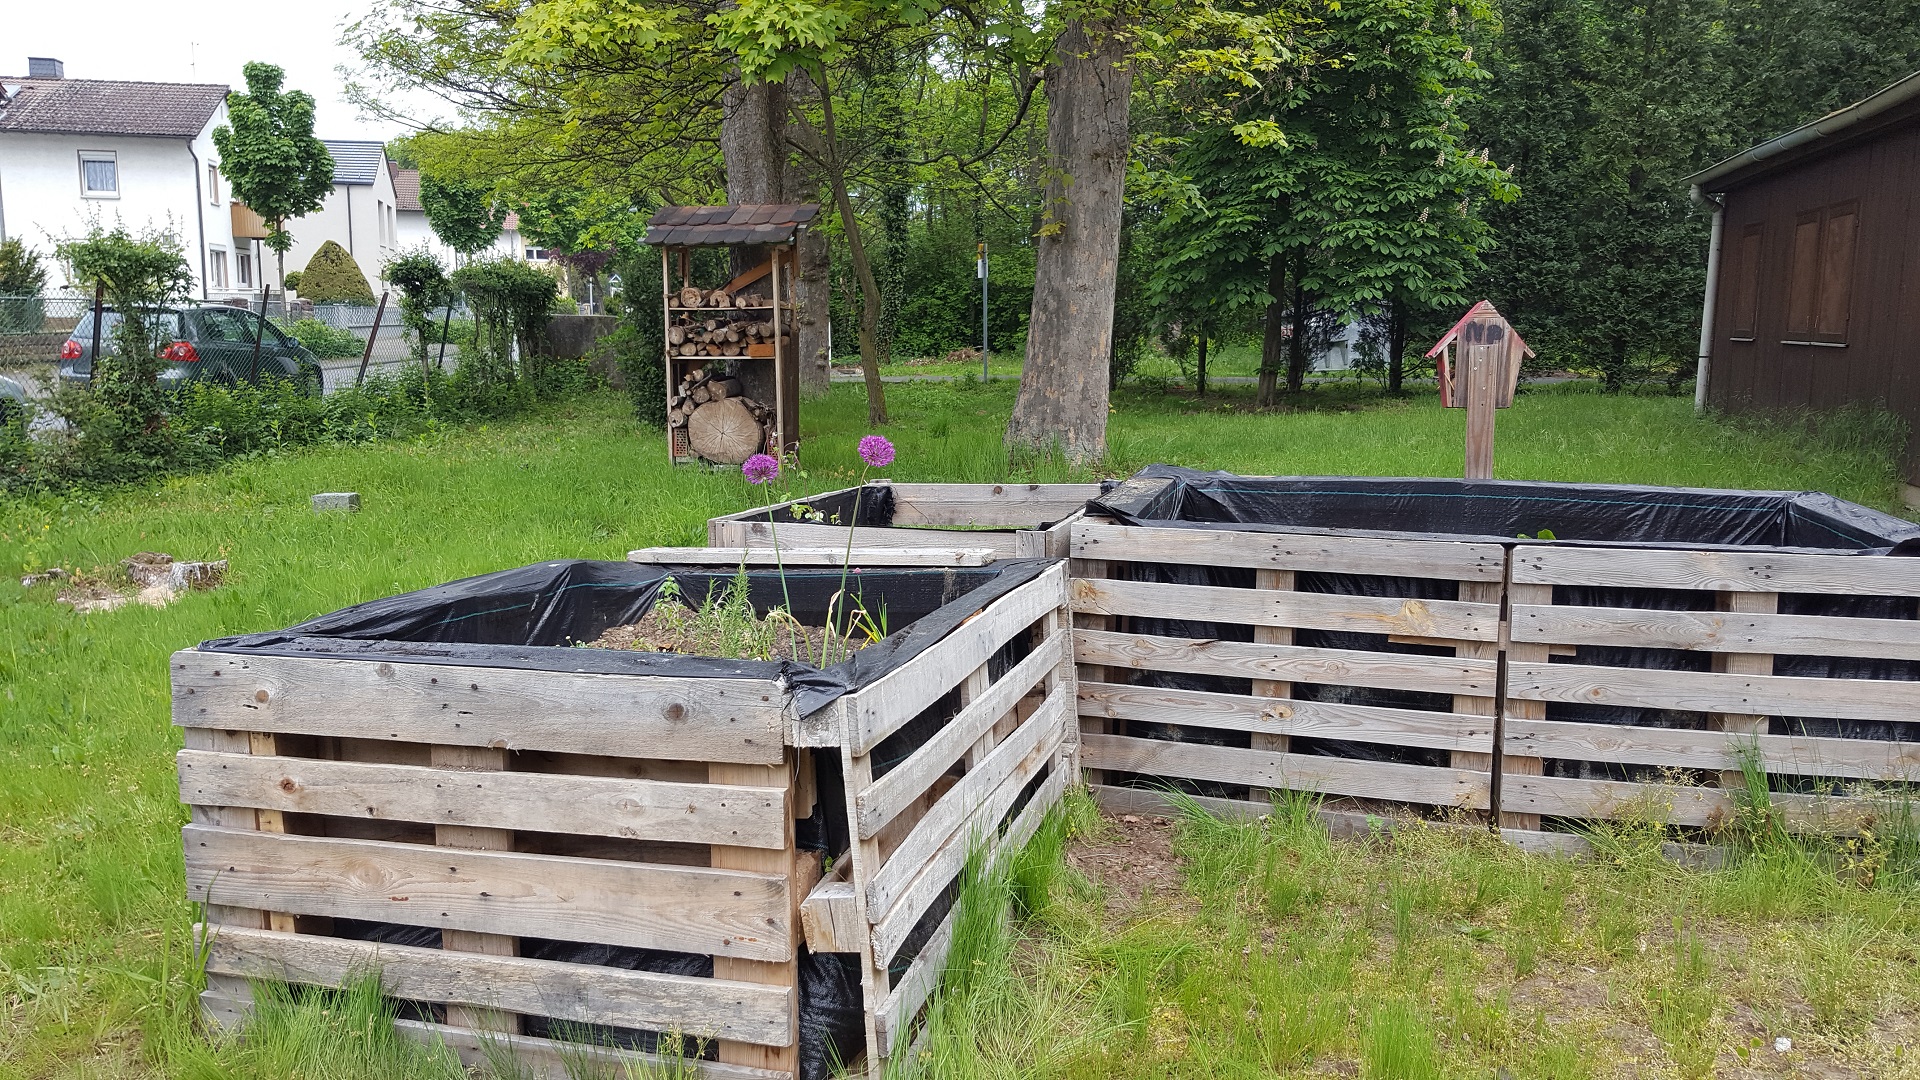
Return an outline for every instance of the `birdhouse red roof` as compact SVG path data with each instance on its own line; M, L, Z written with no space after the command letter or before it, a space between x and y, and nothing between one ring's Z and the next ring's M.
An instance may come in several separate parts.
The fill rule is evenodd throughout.
M1489 301L1483 300L1475 305L1424 355L1429 359L1439 354L1462 333L1465 328L1476 322L1497 323L1503 327L1522 351L1524 357L1533 357L1535 353L1508 321Z

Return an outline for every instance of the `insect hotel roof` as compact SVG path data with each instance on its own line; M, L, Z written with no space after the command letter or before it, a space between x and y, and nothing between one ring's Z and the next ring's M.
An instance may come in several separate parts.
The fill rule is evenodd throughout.
M714 206L671 206L660 209L650 219L643 243L678 246L720 246L742 244L784 244L793 242L798 232L819 216L818 204L749 204Z

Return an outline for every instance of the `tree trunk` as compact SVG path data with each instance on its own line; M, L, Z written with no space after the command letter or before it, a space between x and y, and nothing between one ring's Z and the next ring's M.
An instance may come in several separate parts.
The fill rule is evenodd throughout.
M828 238L818 226L801 231L796 246L796 273L789 284L792 303L792 355L797 363L801 393L807 397L824 393L831 387L827 347L831 291L831 263ZM801 154L789 154L783 179L781 203L813 203L819 199L818 177L809 170ZM787 79L788 100L798 100L807 92L810 82L804 72L796 69ZM783 133L795 123L790 117L784 119Z
M1286 278L1285 255L1276 251L1270 258L1267 290L1271 299L1266 309L1261 362L1258 374L1256 405L1263 408L1270 407L1275 403L1275 392L1286 346L1285 322L1286 308L1284 300Z
M1132 71L1118 18L1085 25L1074 21L1061 36L1045 78L1048 102L1047 165L1044 201L1050 221L1040 229L1026 359L1019 394L1004 439L1009 449L1043 450L1056 446L1074 463L1092 462L1105 456L1113 321L1121 235Z
M1206 383L1208 352L1208 336L1203 331L1199 336L1197 342L1197 396L1204 398L1206 391Z
M1294 272L1294 288L1291 331L1288 351L1286 384L1289 394L1297 394L1303 389L1305 373L1309 362L1308 343L1309 314L1305 290L1301 282L1304 258L1304 254L1296 256Z
M844 167L837 141L831 91L823 76L819 83L829 181L862 296L858 340L863 375L868 401L868 426L879 427L888 422L884 391L879 369L883 359L877 327L882 298L848 192Z
M1408 314L1404 302L1396 298L1389 304L1388 343L1388 393L1399 396L1403 391L1404 381L1404 360L1408 331Z

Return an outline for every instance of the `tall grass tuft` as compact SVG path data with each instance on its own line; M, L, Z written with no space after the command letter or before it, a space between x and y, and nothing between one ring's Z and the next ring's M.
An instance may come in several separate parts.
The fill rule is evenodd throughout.
M378 976L369 974L333 991L302 991L277 983L258 983L253 986L254 1011L241 1036L206 1042L184 1040L174 1051L180 1080L387 1080L464 1080L470 1075L450 1049L407 1041L393 1030L394 1003L381 995Z
M1437 1080L1441 1073L1435 1061L1433 1036L1424 1017L1407 1002L1396 1001L1379 1006L1368 1020L1362 1042L1361 1073L1363 1080Z

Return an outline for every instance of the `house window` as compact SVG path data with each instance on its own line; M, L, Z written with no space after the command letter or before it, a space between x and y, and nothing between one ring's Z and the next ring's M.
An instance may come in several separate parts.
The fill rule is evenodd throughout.
M207 186L209 203L216 206L220 204L219 189L219 182L220 176L218 166L210 163L207 167Z
M1752 341L1756 337L1763 225L1756 222L1745 227L1733 252L1734 264L1727 279L1731 287L1729 322L1730 339L1734 341Z
M1858 221L1858 204L1851 201L1801 213L1796 216L1789 288L1787 335L1782 343L1844 346L1850 317L1851 294Z
M537 261L545 261L549 259L549 253L548 249L540 248L525 248L525 259L530 262Z
M119 194L116 152L100 152L80 151L79 157L82 197L97 198L117 198Z
M209 248L209 268L210 288L223 289L228 288L227 263L227 252L220 248Z
M252 258L250 253L240 252L235 254L235 279L237 284L241 286L250 286L252 282Z

